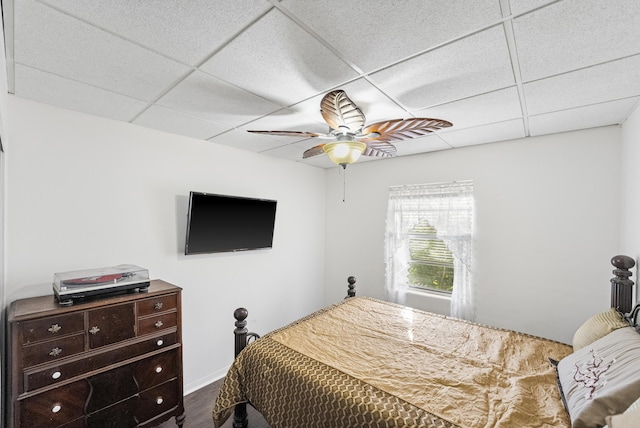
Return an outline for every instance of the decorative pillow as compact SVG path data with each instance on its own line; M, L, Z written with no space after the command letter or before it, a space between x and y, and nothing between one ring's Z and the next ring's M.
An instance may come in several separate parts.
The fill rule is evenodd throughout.
M629 326L629 323L625 320L620 312L613 308L608 309L610 310L598 314L591 317L575 332L573 339L573 344L574 352L605 336L615 330L621 328Z
M622 414L611 416L607 416L606 419L609 428L638 428L640 425L640 397Z
M640 359L640 335L631 327L616 329L604 337L562 359L557 365L562 394L566 401L567 409L571 418L573 428L586 428L605 425L607 416L621 414L637 399L640 388L640 371L637 366Z

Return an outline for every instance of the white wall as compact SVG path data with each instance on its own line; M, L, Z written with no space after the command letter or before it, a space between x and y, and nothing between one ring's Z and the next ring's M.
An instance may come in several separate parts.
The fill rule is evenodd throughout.
M384 235L388 188L392 185L468 180L474 180L476 205L477 321L538 335L570 343L576 328L588 317L609 307L611 269L610 259L619 252L618 222L620 214L619 126L580 131L355 164L346 169L346 202L342 202L344 179L337 168L327 171L327 221L325 302L331 302L343 295L348 274L357 276L357 293L383 299L384 275ZM433 305L427 301L420 304L413 299L414 304L432 310Z
M636 261L636 266L632 280L636 281L635 295L637 301L638 279L637 273L640 260L640 108L637 108L622 126L621 137L622 150L620 164L622 173L621 186L621 212L620 231L621 253L633 257Z
M6 289L8 301L30 296L52 294L51 284L55 272L132 263L149 269L151 277L159 278L183 287L183 317L185 388L187 392L223 375L233 358L233 310L243 305L250 310L249 325L253 331L265 333L319 308L323 304L324 264L324 174L321 169L238 150L204 141L186 138L70 111L10 96L7 115L10 126L10 149L7 153L7 178ZM267 250L209 255L183 256L189 190L274 199L278 201L273 250Z
M4 238L5 228L4 221L5 217L4 212L5 200L4 196L5 176L5 159L4 152L0 152L0 306L2 315L0 319L0 385L4 385L3 382L6 377L5 371L7 368L5 363L6 359L5 350L5 315L4 310L6 306L5 285L5 258L6 252L4 246ZM8 95L7 80L7 69L5 55L0 53L0 136L4 149L7 145L5 115ZM2 392L0 395L0 426L5 426L4 421L5 388L2 388ZM4 47L4 24L0 19L0 46Z

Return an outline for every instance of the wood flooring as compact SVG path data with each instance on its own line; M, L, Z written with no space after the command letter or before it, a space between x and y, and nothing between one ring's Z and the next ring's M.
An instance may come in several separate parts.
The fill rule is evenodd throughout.
M204 428L213 427L212 414L213 405L223 381L222 379L213 383L187 395L184 398L185 412L186 416L183 427L186 428ZM271 428L261 415L254 409L250 406L247 407L249 418L249 428ZM176 428L175 418L172 418L158 426L160 428ZM233 421L231 416L222 427L225 428L231 428Z

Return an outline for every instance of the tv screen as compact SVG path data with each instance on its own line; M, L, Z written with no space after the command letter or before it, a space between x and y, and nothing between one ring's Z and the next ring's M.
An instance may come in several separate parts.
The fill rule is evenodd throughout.
M242 251L248 250L272 248L277 201L197 192L191 191L190 195L185 250L186 255L195 254Z

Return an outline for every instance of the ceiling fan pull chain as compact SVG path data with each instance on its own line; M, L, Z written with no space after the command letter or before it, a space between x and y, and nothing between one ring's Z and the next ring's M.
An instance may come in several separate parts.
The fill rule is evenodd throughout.
M343 172L342 170L343 178L343 203L345 202L346 198L346 165L343 165Z

